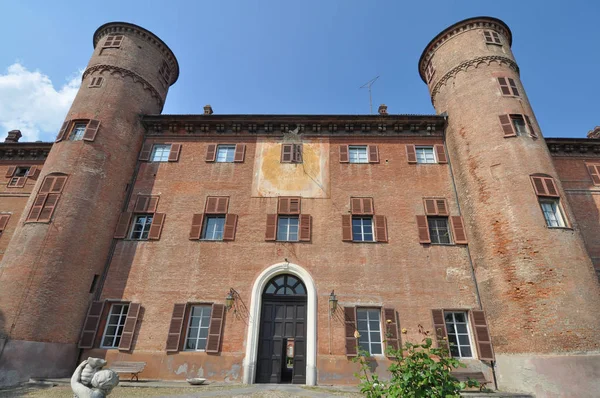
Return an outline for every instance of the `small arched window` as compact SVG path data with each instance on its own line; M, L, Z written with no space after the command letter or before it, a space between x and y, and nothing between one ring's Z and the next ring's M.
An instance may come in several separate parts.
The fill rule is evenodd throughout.
M264 292L265 295L272 295L281 296L285 295L290 296L306 296L306 290L304 284L297 278L291 275L280 275L272 279L267 285Z

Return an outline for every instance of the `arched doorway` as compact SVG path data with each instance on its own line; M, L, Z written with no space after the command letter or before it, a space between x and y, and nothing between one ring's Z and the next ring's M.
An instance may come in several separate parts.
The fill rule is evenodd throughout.
M303 282L296 276L289 274L281 274L273 277L266 285L262 293L262 299L258 348L256 383L283 383L306 384L306 342L307 320L307 291Z

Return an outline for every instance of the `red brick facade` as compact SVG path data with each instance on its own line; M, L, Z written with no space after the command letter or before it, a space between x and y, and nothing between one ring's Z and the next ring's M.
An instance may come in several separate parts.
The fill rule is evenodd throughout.
M358 116L230 115L159 115L169 86L177 80L178 64L168 47L148 31L130 24L114 23L99 28L94 37L95 50L57 144L0 143L0 173L21 164L44 166L39 175L27 179L24 188L0 188L0 214L11 214L0 238L3 259L0 268L0 336L4 336L0 368L14 372L0 383L9 384L29 376L66 376L80 356L146 362L145 379L180 379L199 376L233 382L255 382L261 344L261 275L291 274L303 280L307 293L305 378L308 384L355 383L356 365L350 361L354 307L381 310L379 328L386 343L419 339L418 324L432 331L440 308L468 313L472 359L464 359L470 369L499 379L501 387L527 391L505 363L508 354L531 355L598 351L600 295L594 268L600 269L600 180L600 142L596 139L544 140L528 100L510 49L511 33L503 22L490 18L477 18L459 22L436 37L423 53L419 66L439 115L421 116L387 114ZM206 351L185 351L183 347L192 303L213 305ZM119 349L102 349L110 308L113 303L130 303ZM300 214L299 242L282 242L276 236L276 220L287 214ZM539 203L558 200L565 227L549 228ZM360 217L373 217L371 242L357 242L350 224ZM210 213L224 217L223 240L202 240ZM65 361L58 369L42 365L25 371L22 360L36 355ZM450 244L436 244L435 227L438 218L450 231ZM154 218L140 241L133 230L140 214ZM536 191L532 176L554 181L556 193ZM59 176L67 177L59 191L41 181ZM70 139L78 122L88 123L82 140ZM219 158L216 145L231 145L231 159ZM229 293L234 302L221 319L218 314ZM161 162L152 148L170 143ZM431 164L422 163L421 147L430 148ZM329 298L333 290L339 302L336 310L331 312ZM389 363L385 356L376 357L381 372ZM364 149L364 163L354 163L356 154ZM41 213L36 222L31 215L37 205ZM42 213L50 216L50 222L39 222Z

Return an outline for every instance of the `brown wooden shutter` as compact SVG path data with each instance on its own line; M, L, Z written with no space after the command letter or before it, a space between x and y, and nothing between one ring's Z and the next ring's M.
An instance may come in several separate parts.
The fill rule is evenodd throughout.
M36 166L31 166L27 174L27 177L32 179L36 181L39 176L41 171L39 170L41 169Z
M210 144L207 146L207 150L205 160L207 162L214 162L216 159L217 144Z
M339 148L339 162L342 163L348 163L349 161L349 152L348 145L340 145Z
M489 330L488 328L484 311L480 310L471 310L471 318L478 351L480 360L494 361L495 359L490 336Z
M374 213L373 198L362 198L362 213L366 215L373 215Z
M437 343L439 348L445 348L449 351L449 346L448 342L446 325L445 324L444 311L440 309L433 309L432 312L433 325L434 329L434 334L436 337Z
M523 115L527 124L531 137L537 138L538 135L533 127L533 126L529 117L530 116L524 115Z
M272 241L276 240L277 234L277 214L268 214L267 216L266 229L265 240L268 241Z
M498 77L498 82L500 86L502 94L503 95L507 96L511 95L511 92L508 85L506 78L502 77Z
M46 193L50 192L51 189L54 184L55 180L55 177L51 176L46 176L40 188L39 193Z
M548 196L557 197L559 197L558 190L558 189L553 178L544 178L544 183L545 183L548 194Z
M117 225L113 238L118 239L123 239L127 237L127 232L128 232L132 214L131 212L122 212L119 219Z
M499 115L499 119L504 133L504 137L510 137L515 136L517 135L514 129L511 119L509 115Z
M62 193L62 192L67 180L67 176L55 176L54 178L54 182L50 190L51 193Z
M163 227L165 217L165 213L154 213L152 223L149 231L148 238L150 240L156 240L160 239L161 232Z
M386 217L382 215L375 215L374 218L375 229L375 233L376 241L379 242L388 242L387 226Z
M451 216L450 218L454 240L454 244L468 244L466 233L465 231L463 218L460 216Z
M586 164L587 168L591 178L594 185L600 185L600 165Z
M39 216L46 201L48 194L38 194L35 199L27 218L26 221L37 221Z
M245 144L236 144L235 149L234 158L234 162L240 163L245 161L244 160L245 156L246 146Z
M387 347L391 347L395 350L398 350L400 345L399 342L398 324L397 321L396 313L394 308L384 308L383 311L384 319L384 323L386 331L385 339ZM389 355L386 356L390 357Z
M449 215L447 202L446 199L441 198L443 199L436 199L435 201L437 209L437 214L440 216L447 216Z
M279 197L278 200L278 214L288 214L289 212L289 199L291 198L285 197Z
M87 314L79 341L78 348L84 349L88 349L93 348L94 343L97 331L104 308L105 302L103 301L93 301L90 306Z
M354 215L362 215L363 213L363 202L362 198L351 198L351 213Z
M427 216L419 215L416 216L416 217L419 236L419 242L422 243L431 243L431 241L428 226Z
M170 153L169 151L168 161L171 162L177 162L179 159L182 146L181 144L171 144Z
M52 194L48 194L47 198L41 211L38 218L38 221L43 222L49 222L57 205L58 201L60 197L60 194L56 194L50 193Z
M217 353L220 351L222 332L224 322L225 314L225 306L222 304L213 304L212 306L210 323L209 330L206 347L206 353Z
M201 238L203 222L204 214L200 213L202 214L194 214L192 220L192 224L189 237L190 240L197 240Z
M499 36L497 32L491 32L491 33L493 37L493 42L497 44L501 44L501 42Z
M138 160L143 161L147 161L150 159L151 151L152 153L153 144L149 142L145 142L141 150L139 155Z
M413 164L417 163L416 150L415 145L406 145L406 150L408 162L409 164Z
M352 216L350 215L342 215L342 240L345 241L353 241L352 228Z
M150 198L149 196L143 195L138 195L135 202L134 211L136 213L144 213L147 211Z
M447 158L446 153L444 147L444 145L438 144L439 145L435 145L435 149L437 157L438 163L443 164L447 163Z
M27 177L18 177L16 182L14 186L15 187L24 187L27 180Z
M353 357L358 356L358 342L355 336L355 332L357 331L356 318L356 307L344 307L344 313L345 333L346 345L345 343L346 351L346 356Z
M312 218L310 215L306 214L302 214L300 215L299 216L299 241L311 241Z
M226 214L224 227L223 240L226 241L233 241L235 238L236 228L237 224L238 216L234 214Z
M100 125L100 121L94 119L90 119L87 125L82 139L86 141L94 141Z
M510 87L514 96L520 96L518 89L515 82L512 78L508 78L507 80L508 80Z
M59 142L65 139L70 122L70 120L66 120L63 124L56 138L55 142Z
M303 161L303 145L301 144L294 144L293 153L293 162L298 163L302 163Z
M205 207L205 213L208 214L215 214L216 212L217 207L218 197L207 197Z
M187 304L175 304L173 310L166 345L166 352L177 352L179 349L179 345L181 333L182 332L183 322L186 310Z
M11 178L14 174L16 170L16 166L12 166L8 167L5 177L7 178Z
M148 199L147 203L146 212L151 213L155 213L157 210L157 208L160 196L150 196Z
M281 163L288 163L292 162L293 152L293 145L291 144L282 144L281 161Z
M118 348L119 351L130 351L132 343L136 325L138 320L141 305L138 303L130 303L125 323L123 329L120 342Z
M369 163L379 163L379 157L378 146L376 145L369 145L368 148L368 159Z
M0 215L0 233L3 232L11 216L10 214L4 214Z
M436 200L437 199L425 198L423 199L424 203L425 214L428 215L437 215L437 211Z
M492 37L490 32L488 31L484 31L485 42L486 41L488 43L493 43L494 41Z
M533 183L536 194L540 196L559 197L558 190L553 178L549 177L531 176L531 179Z
M229 197L218 197L216 203L216 210L215 208L216 213L220 214L224 214L228 212Z

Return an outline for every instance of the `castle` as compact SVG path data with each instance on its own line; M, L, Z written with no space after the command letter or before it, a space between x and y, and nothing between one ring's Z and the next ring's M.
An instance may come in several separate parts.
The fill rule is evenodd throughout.
M93 36L94 50L80 88L54 143L20 143L20 131L11 131L0 147L0 163L6 179L0 190L0 385L11 385L35 377L68 377L79 359L94 356L113 361L144 361L147 365L141 376L150 379L201 377L228 382L326 384L353 383L357 345L370 352L381 373L389 366L386 349L419 338L418 325L434 332L438 345L451 341L450 353L500 389L556 396L587 396L600 388L600 288L595 269L600 269L600 141L597 130L585 139L544 138L521 81L508 26L496 18L479 17L462 20L439 33L424 49L417 67L430 92L437 115L391 115L383 105L377 115L219 115L208 105L200 115L161 115L169 87L178 80L179 64L169 47L149 30L120 21L100 26Z

